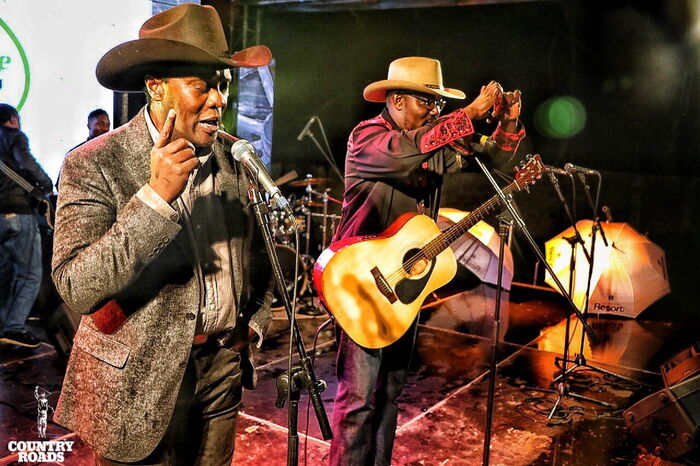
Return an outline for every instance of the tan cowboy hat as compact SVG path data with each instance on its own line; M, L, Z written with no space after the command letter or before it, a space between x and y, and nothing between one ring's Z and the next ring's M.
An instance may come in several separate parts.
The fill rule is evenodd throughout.
M461 90L446 88L443 85L440 61L434 59L422 57L403 57L391 62L388 73L388 79L372 83L365 88L363 94L365 99L371 102L384 102L387 90L402 89L456 99L464 99L465 95Z
M103 56L97 66L96 73L98 81L107 88L120 91L141 91L144 87L144 78L146 74L159 70L183 69L202 66L223 69L237 66L252 67L267 65L271 59L270 50L265 46L260 45L247 48L231 55L227 52L228 46L219 15L213 7L189 3L185 3L159 13L147 20L139 30L139 39L127 42L114 47Z

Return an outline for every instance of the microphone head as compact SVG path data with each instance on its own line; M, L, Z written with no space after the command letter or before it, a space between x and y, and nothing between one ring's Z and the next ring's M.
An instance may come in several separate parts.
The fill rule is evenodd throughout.
M234 160L241 162L244 160L245 156L255 152L254 148L250 142L244 139L240 139L232 145L231 150Z

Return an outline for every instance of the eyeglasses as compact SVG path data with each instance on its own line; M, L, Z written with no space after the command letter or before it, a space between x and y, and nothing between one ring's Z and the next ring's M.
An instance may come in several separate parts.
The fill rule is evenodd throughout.
M413 93L405 92L402 94L411 96L418 100L426 109L431 110L435 108L440 112L444 108L446 104L446 100L444 98L434 97L429 97Z

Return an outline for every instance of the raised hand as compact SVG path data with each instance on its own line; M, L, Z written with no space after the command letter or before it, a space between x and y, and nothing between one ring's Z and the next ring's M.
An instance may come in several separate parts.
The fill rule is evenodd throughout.
M151 152L151 172L149 184L165 201L169 203L176 199L183 191L187 183L189 175L200 164L195 155L194 145L182 137L171 142L173 132L175 125L176 113L172 108L168 114L159 135Z
M499 120L504 124L518 119L521 111L521 93L518 89L512 92L507 92L503 94L502 103L502 109L499 116Z
M492 108L497 97L501 96L503 90L500 84L495 81L491 81L488 85L481 87L480 93L465 109L468 116L472 119L477 120L485 118L489 114L489 110Z

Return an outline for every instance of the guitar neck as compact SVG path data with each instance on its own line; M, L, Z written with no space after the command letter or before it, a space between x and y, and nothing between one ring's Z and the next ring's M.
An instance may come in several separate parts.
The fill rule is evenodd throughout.
M422 250L424 257L430 260L434 258L466 232L470 228L494 210L500 203L500 197L495 195L487 201L461 220L450 227L441 234L428 243ZM503 189L504 194L508 195L521 189L517 179Z

